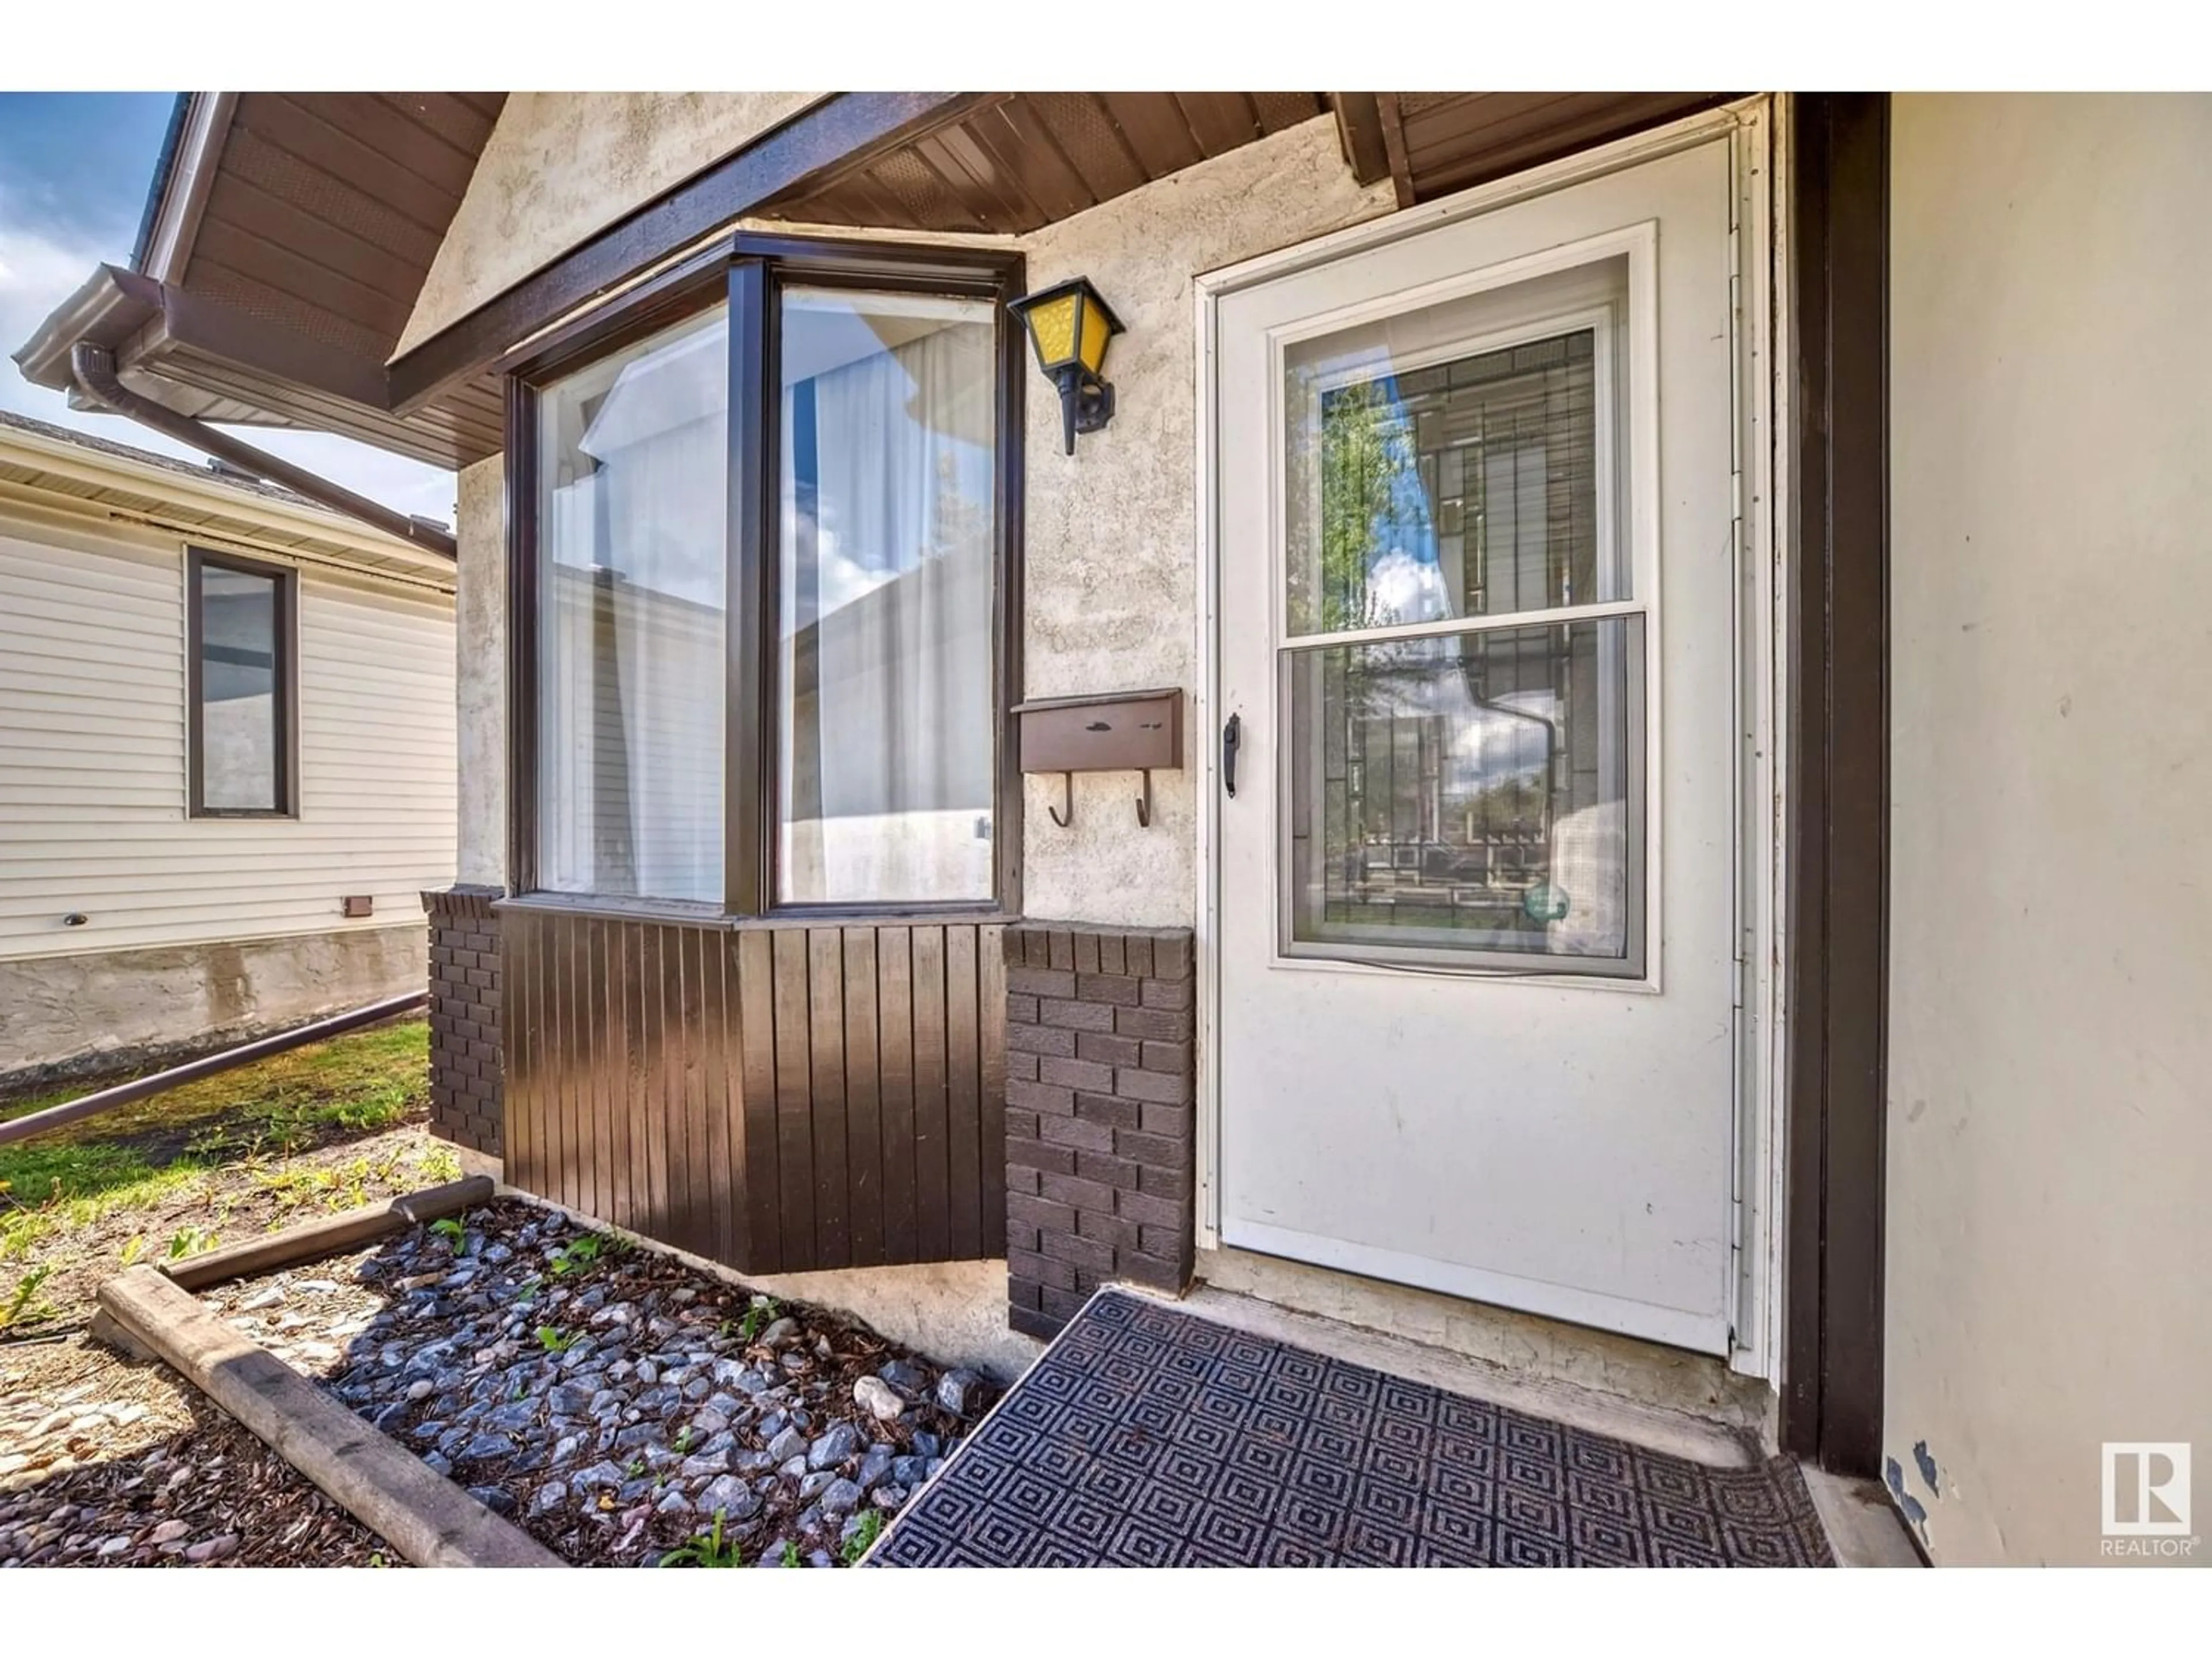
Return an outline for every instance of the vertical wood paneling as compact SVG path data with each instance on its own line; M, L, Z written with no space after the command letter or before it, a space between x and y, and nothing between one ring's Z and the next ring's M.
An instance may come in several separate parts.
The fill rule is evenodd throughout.
M808 950L805 933L797 929L775 932L772 936L773 976L772 980L781 1199L780 1223L787 1265L816 1260L814 1169L811 1097L811 1008L808 992Z
M502 911L509 1179L582 1212L754 1273L973 1258L1003 1250L1004 988L999 927L963 922L872 927L721 926L610 918L522 906Z
M847 1133L846 1148L852 1263L856 1266L877 1265L885 1261L878 1064L877 939L872 928L848 928L842 933L844 1034Z
M504 974L501 987L501 1030L506 1033L505 1075L508 1078L528 1073L532 1064L533 1036L525 988L518 982L520 975L510 967ZM525 1121L503 1126L503 1164L507 1171L519 1171L533 1167L530 1136L534 1123Z
M848 1192L846 1101L842 997L844 978L842 934L837 929L820 929L807 933L811 1085L809 1115L812 1130L816 1187L815 1219L817 1265L826 1268L851 1265Z
M979 988L975 928L949 926L945 931L946 1074L946 1133L948 1254L957 1259L981 1256L980 1118L981 1069L976 1018Z
M879 1106L884 1191L884 1220L887 1261L919 1260L920 1249L915 1195L915 1115L911 934L905 927L887 927L878 930Z
M1006 1247L1005 1097L1006 1079L1005 1021L1006 998L1002 924L979 927L977 953L980 974L978 1017L981 1063L980 1152L981 1253L985 1258L1004 1255Z
M668 939L676 966L673 1015L689 1040L681 1047L675 1071L681 1099L681 1151L674 1158L673 1178L679 1199L686 1249L713 1258L723 1247L714 1228L711 1188L705 1178L714 1162L704 1102L702 1079L706 1054L719 1044L721 1034L707 1016L702 975L702 953L707 937L698 930L671 929Z
M912 930L915 1192L918 1229L917 1255L927 1260L951 1259L948 1181L944 928L918 926Z
M734 1138L730 1168L732 1191L738 1192L748 1221L752 1255L763 1271L779 1271L790 1258L781 1224L781 1158L775 1066L772 937L763 931L748 931L735 934L728 957L738 1010L742 1054L739 1073L741 1133Z

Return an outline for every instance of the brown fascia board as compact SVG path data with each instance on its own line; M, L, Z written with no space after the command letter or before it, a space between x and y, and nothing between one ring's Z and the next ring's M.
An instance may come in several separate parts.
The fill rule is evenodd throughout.
M258 377L306 387L382 414L387 408L386 376L382 366L246 314L232 305L105 264L46 319L14 356L27 381L52 389L76 392L70 353L80 343L107 349L125 371L160 380L163 357L173 344L225 360Z

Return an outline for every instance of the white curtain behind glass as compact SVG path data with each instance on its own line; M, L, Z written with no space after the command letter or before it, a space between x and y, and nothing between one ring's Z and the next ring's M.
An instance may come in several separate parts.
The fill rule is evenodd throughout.
M784 390L782 459L783 823L781 888L787 901L871 902L983 899L991 896L994 742L991 631L994 533L994 333L988 307L957 301L800 295L786 305L786 362L835 362ZM864 324L872 334L855 356L850 331Z
M716 313L558 385L544 397L548 592L542 639L541 884L558 890L718 901L723 895L722 780L726 495L726 322Z

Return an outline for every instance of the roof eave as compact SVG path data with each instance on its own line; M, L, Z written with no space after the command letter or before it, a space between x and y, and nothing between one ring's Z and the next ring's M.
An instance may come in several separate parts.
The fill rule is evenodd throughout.
M70 361L71 348L82 340L117 350L163 310L161 286L133 270L103 264L41 323L28 341L11 354L27 381L52 390L70 391L75 384Z

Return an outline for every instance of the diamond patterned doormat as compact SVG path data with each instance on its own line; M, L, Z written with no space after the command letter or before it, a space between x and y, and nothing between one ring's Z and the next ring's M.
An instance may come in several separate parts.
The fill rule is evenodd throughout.
M885 1534L869 1562L879 1566L1828 1565L1832 1560L1802 1477L1786 1460L1746 1470L1717 1470L1246 1334L1125 1292L1099 1292Z

